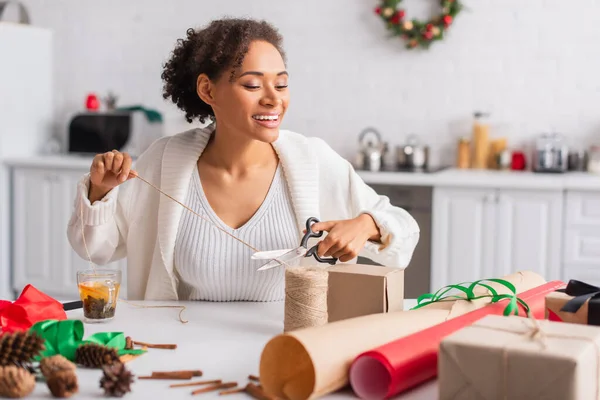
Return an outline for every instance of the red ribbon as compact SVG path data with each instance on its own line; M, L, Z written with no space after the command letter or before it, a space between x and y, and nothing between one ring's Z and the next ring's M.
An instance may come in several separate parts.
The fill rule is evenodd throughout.
M0 300L0 333L23 331L27 330L37 322L50 319L61 320L67 319L62 303L38 290L33 286L29 284L23 290L18 299L13 302Z

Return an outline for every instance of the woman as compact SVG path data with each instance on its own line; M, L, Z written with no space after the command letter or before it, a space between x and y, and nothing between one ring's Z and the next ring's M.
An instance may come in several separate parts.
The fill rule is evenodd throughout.
M298 247L308 217L318 217L321 222L312 225L312 231L326 231L318 246L318 256L338 258L342 262L350 262L360 254L382 264L403 268L408 265L419 236L417 222L404 210L390 205L388 198L378 195L362 181L349 164L322 140L279 129L289 104L288 78L280 34L268 23L242 19L226 19L213 22L202 30L188 30L186 38L179 41L163 72L164 95L184 111L188 121L212 122L207 126L157 140L137 161L134 171L129 155L115 151L96 155L89 171L79 184L75 207L68 229L69 242L79 255L101 265L127 256L128 298L153 300L272 301L284 298L284 267L256 271L266 261L251 259L255 250L269 250ZM316 262L313 257L301 259L302 265Z

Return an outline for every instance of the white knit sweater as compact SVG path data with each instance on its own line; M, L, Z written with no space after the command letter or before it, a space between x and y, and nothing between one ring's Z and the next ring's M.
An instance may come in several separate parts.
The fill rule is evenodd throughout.
M90 204L88 197L89 173L79 183L72 216L68 224L67 235L73 249L83 258L87 258L81 230L82 223L88 250L94 263L102 265L127 256L127 291L129 299L166 300L184 299L174 265L174 251L180 219L184 208L140 179L133 179L113 189L101 200ZM387 266L404 268L408 266L419 237L419 228L413 217L403 209L391 205L387 197L379 195L362 181L349 162L341 157L321 139L308 137L286 130L280 130L280 136L272 145L279 157L292 200L299 239L308 217L315 217L323 221L353 218L362 213L369 213L374 219L381 233L381 243L367 242L360 255ZM196 129L159 139L136 161L135 168L140 177L159 187L170 196L183 203L187 193L191 175L200 156L215 128L213 124L205 128ZM318 262L311 257L302 259L301 265L314 264Z
M261 250L270 250L292 248L299 246L298 234L292 205L287 186L282 174L280 163L263 202L251 218L241 227L234 229L225 224L212 209L204 192L197 168L193 171L185 204L202 217L185 210L180 221L175 247L175 267L180 279L180 298L194 300L225 301L275 301L284 299L284 268L275 268L264 271L258 271L259 266L269 261L250 259L254 251L225 233L220 228Z

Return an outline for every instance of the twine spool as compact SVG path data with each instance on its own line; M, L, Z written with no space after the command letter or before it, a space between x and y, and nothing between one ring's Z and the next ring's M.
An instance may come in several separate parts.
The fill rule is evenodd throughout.
M294 268L287 268L285 274L285 299L284 332L305 328L323 325L328 322L327 302L328 280L328 272L325 268L313 267L304 268L302 267L296 267Z

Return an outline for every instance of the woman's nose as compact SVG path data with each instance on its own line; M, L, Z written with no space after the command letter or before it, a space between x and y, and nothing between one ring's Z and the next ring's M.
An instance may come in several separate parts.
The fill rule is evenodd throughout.
M271 89L267 89L261 99L261 105L274 107L280 105L282 102L282 98L280 94L275 90Z

